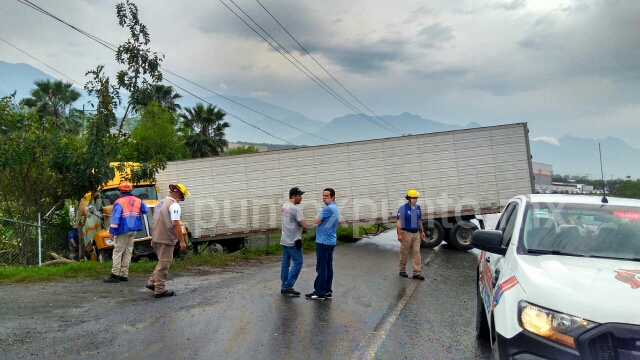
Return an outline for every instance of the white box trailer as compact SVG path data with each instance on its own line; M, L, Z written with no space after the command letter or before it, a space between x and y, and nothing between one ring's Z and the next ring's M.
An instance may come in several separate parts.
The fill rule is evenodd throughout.
M322 191L326 188L334 188L336 195L336 202L341 212L341 225L350 226L365 224L395 222L398 207L404 203L407 189L419 190L427 241L423 241L423 247L434 247L444 240L460 249L470 249L471 233L478 227L469 221L479 215L499 212L509 199L516 195L535 193L527 126L525 122L505 125L300 148L243 155L216 157L169 162L165 170L156 175L162 191L167 191L170 183L182 182L193 195L183 203L183 221L188 228L193 245L218 243L231 249L241 247L250 234L279 231L280 227L280 208L288 198L288 190L296 185L305 191L300 207L307 219L312 219L323 206Z

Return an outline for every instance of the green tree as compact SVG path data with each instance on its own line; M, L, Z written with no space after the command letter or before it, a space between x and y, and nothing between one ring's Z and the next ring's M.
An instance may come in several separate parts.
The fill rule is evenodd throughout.
M140 109L140 117L133 129L128 141L123 145L122 158L126 161L132 161L140 163L147 163L162 162L178 160L188 155L188 151L184 145L177 129L179 122L178 115L171 112L167 109L161 107L155 100L145 107Z
M248 145L246 146L242 145L228 150L224 152L224 156L238 155L255 153L259 153L260 151L256 146L252 145Z
M184 128L185 144L191 153L191 158L197 158L215 156L222 154L228 145L225 135L225 129L230 126L228 122L224 121L225 112L209 104L205 107L202 103L198 103L192 108L186 107L182 116Z
M32 222L36 221L38 213L45 214L60 201L60 188L64 183L64 178L51 169L50 162L51 154L56 152L60 141L58 130L51 121L42 122L37 110L17 107L11 104L11 97L5 97L0 100L0 156L0 213L11 218Z
M120 70L117 74L117 83L119 88L127 90L130 94L128 102L118 130L118 136L122 136L122 128L130 110L135 110L135 105L144 104L148 93L153 92L150 88L151 83L160 83L163 77L159 67L164 56L158 56L157 52L152 52L149 46L150 42L150 36L145 25L140 22L137 5L128 0L115 6L120 27L127 27L130 33L129 39L117 48L115 58L118 63L127 66L127 70Z
M73 88L71 83L62 82L58 80L53 81L49 80L43 81L34 81L36 88L31 91L31 97L23 99L22 102L25 106L38 109L43 117L52 116L56 121L67 116L70 105L80 98L81 94Z
M626 181L621 181L612 189L612 194L618 197L632 198L636 199L640 199L640 181L636 180L624 180Z
M183 96L174 91L173 87L161 84L151 84L148 88L143 91L140 97L140 101L139 106L148 106L152 101L156 101L160 107L174 113L181 110L181 106L175 102Z

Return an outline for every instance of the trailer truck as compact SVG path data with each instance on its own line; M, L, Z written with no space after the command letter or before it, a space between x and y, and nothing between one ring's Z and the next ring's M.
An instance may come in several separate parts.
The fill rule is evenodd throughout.
M422 219L427 237L421 247L436 247L444 240L459 250L470 250L471 234L479 227L470 220L477 219L483 228L481 215L499 213L510 198L519 194L535 192L534 186L527 123L504 125L299 148L242 155L204 158L171 162L155 177L163 192L170 183L182 182L193 195L182 204L183 221L190 231L191 242L196 250L201 246L214 246L234 250L245 246L249 236L278 231L280 227L280 209L288 197L288 190L296 185L305 192L300 208L307 219L313 218L323 205L322 192L324 188L334 188L336 195L336 202L341 212L340 224L346 226L395 222L398 207L404 203L407 189L417 189L421 195L419 201L423 214Z

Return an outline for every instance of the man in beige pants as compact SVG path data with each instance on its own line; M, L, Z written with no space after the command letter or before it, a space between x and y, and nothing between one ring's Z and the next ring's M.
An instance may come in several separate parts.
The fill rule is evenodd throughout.
M399 275L402 277L408 277L406 270L406 265L410 250L412 254L413 279L422 280L426 280L421 274L421 265L420 246L421 240L426 238L421 220L421 207L416 203L420 195L415 189L410 189L406 194L407 203L403 205L398 209L397 220L397 232L398 240L401 244L400 253L400 270Z
M111 224L109 230L111 240L115 242L112 258L113 262L112 266L111 275L103 280L105 283L118 283L122 281L128 281L128 272L134 246L135 235L137 231L143 230L143 225L141 214L146 214L148 210L143 201L132 193L133 189L133 183L124 181L119 184L120 197L115 201L112 212L111 219Z
M165 283L168 277L168 271L173 259L173 253L175 244L179 241L181 251L186 251L186 244L184 239L180 222L181 209L178 203L190 195L185 186L179 183L169 185L170 192L170 196L160 201L155 209L152 225L152 244L158 258L158 263L153 273L145 287L156 292L154 297L158 298L174 296L176 292L165 289Z

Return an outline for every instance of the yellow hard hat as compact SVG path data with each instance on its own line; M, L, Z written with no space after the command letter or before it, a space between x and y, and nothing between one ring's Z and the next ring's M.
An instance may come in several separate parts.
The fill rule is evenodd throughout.
M406 199L407 198L419 198L420 196L419 192L418 191L414 189L411 189L407 191Z
M183 184L179 183L177 184L170 184L169 187L170 191L177 191L181 193L184 198L185 198L191 195Z

